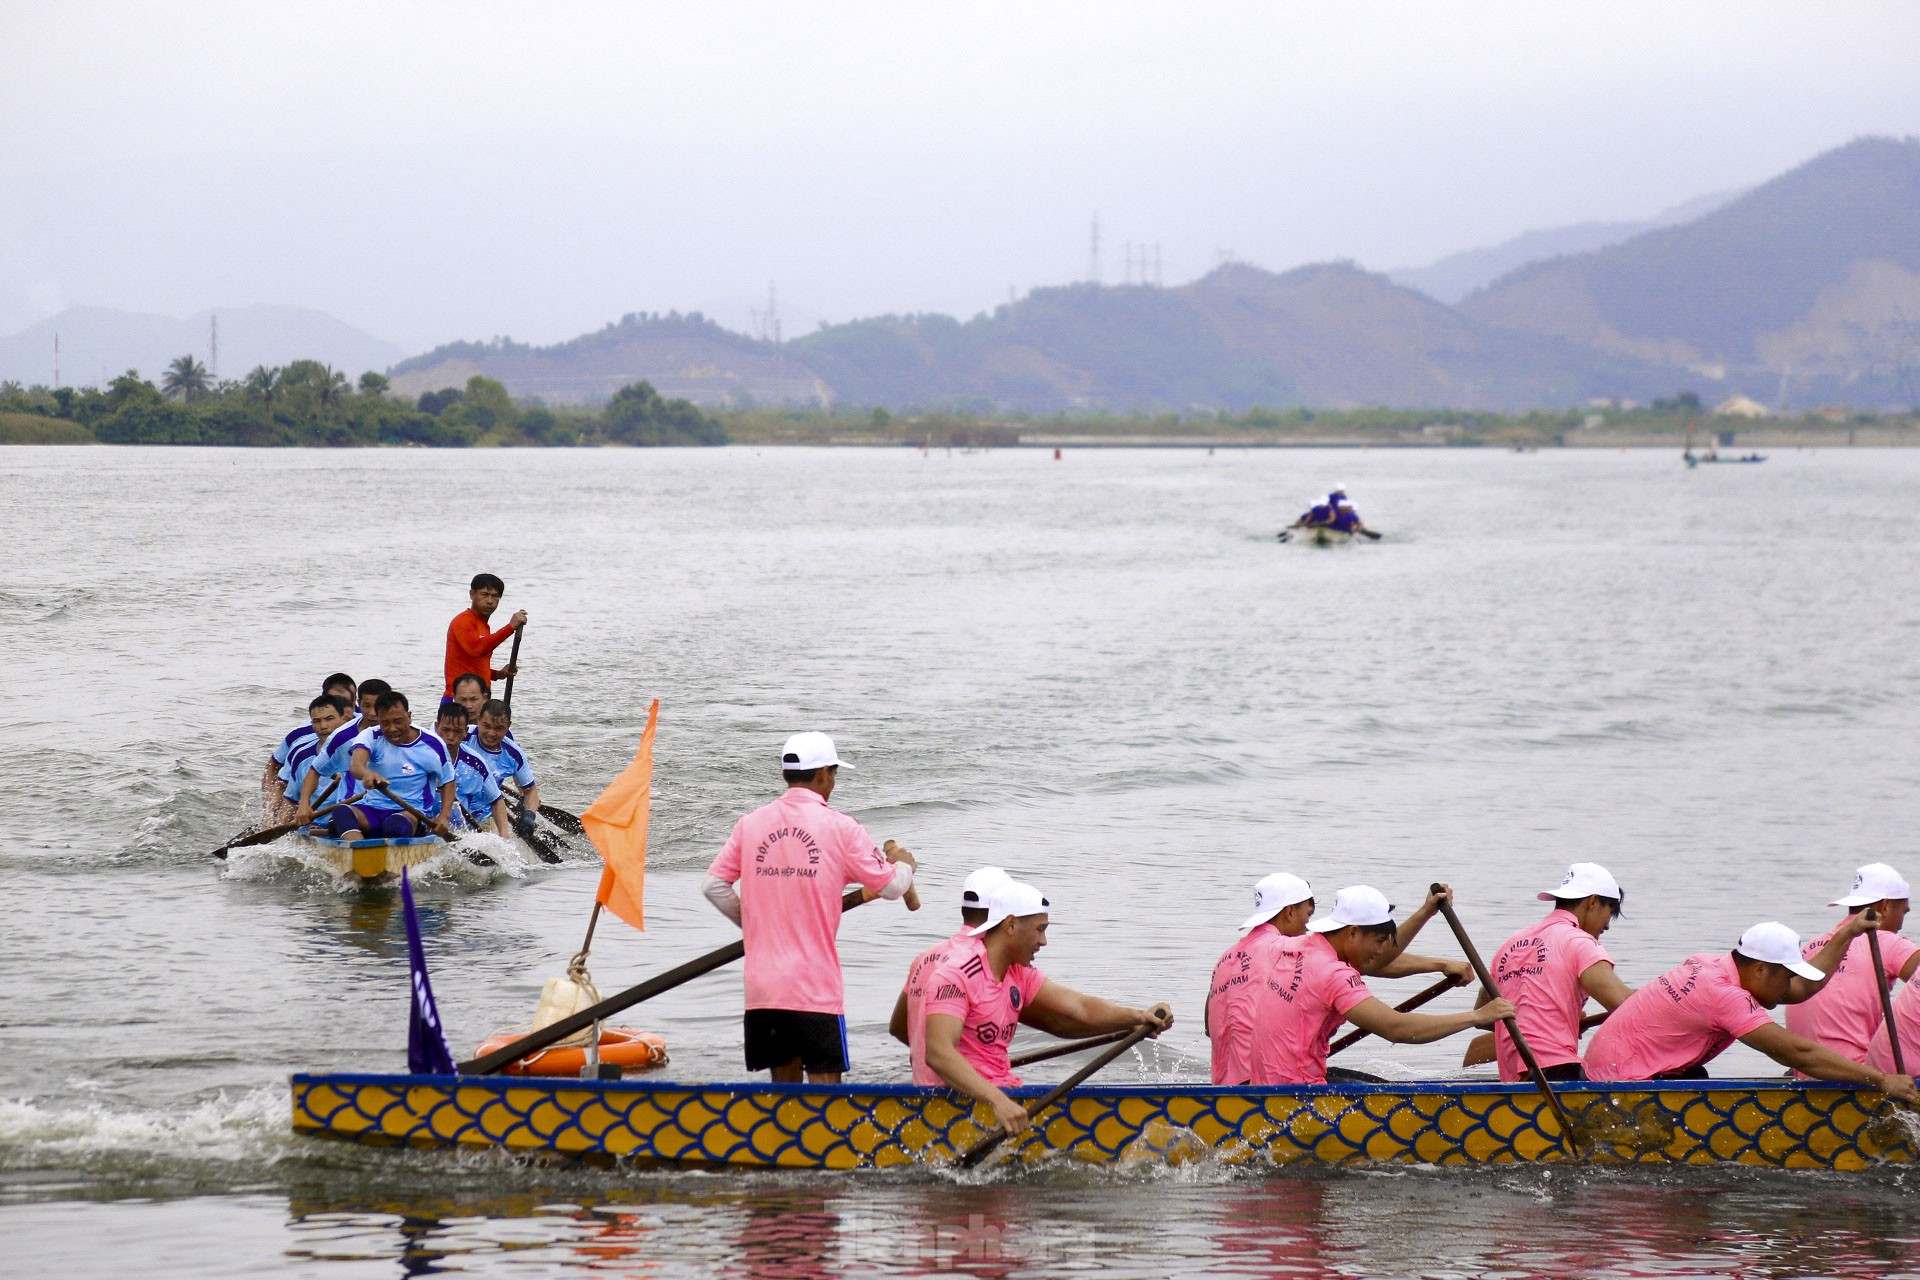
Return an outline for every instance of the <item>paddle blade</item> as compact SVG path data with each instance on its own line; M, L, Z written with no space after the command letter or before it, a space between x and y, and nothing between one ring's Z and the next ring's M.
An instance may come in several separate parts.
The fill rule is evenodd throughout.
M407 870L402 868L402 896L408 941L411 993L408 1045L408 1070L414 1074L450 1075L455 1073L455 1067L437 1011L428 976L421 937Z
M654 750L659 704L657 699L651 704L647 723L633 761L580 816L585 835L602 855L606 868L596 900L636 929L644 929L643 897Z
M229 850L248 847L273 841L294 830L300 824L293 822L288 822L259 830L236 838L220 848L211 851L211 856L222 859L226 858Z

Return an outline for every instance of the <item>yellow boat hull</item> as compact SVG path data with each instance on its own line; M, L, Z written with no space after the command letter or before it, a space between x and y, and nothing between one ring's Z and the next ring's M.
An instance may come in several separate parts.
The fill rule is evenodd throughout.
M352 876L367 880L399 875L402 869L416 867L434 858L447 847L445 841L432 836L395 839L366 839L349 842L341 840L304 834L303 840L326 865L343 877Z
M646 1165L847 1169L938 1163L965 1149L991 1126L991 1113L945 1091L873 1085L694 1084L304 1073L293 1077L293 1126L299 1133L371 1143L479 1147ZM1570 1159L1552 1114L1531 1086L1453 1081L1260 1089L1172 1086L1089 1087L1042 1115L1031 1133L1003 1146L1004 1158L1026 1162L1061 1157L1096 1163L1207 1157L1229 1162L1490 1164ZM1881 1094L1818 1083L1718 1080L1709 1084L1565 1085L1560 1091L1584 1141L1584 1159L1605 1163L1762 1165L1783 1168L1855 1169L1916 1159L1915 1139Z

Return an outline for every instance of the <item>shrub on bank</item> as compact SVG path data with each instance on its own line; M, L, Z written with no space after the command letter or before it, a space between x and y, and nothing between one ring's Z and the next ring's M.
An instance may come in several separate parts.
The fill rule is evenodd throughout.
M93 433L78 422L28 413L0 412L0 445L60 445L97 443Z

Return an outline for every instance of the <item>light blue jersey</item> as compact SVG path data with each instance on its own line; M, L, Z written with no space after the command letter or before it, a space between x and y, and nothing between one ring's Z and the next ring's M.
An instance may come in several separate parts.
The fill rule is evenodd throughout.
M313 741L317 736L309 720L286 733L273 750L272 759L277 768L277 776L283 781L290 781L289 760L295 750L304 743Z
M483 760L497 785L511 778L523 789L537 785L537 780L525 753L513 739L510 732L497 751L489 752L481 743L476 729L470 727L465 748Z
M336 777L342 779L325 804L341 800L351 800L364 789L350 772L351 746L365 726L360 717L355 717L334 730L323 743L317 741L310 769L320 775L315 790L315 806L320 807L319 797ZM297 799L298 779L290 790Z
M503 795L483 759L463 746L458 752L453 766L457 802L475 822L484 826L490 817L493 804ZM455 827L465 826L457 813L454 818Z
M371 772L386 778L392 793L430 815L438 808L438 790L454 778L454 769L445 746L434 734L415 729L415 740L403 747L390 742L379 728L367 728L352 740L352 752L367 750ZM402 807L382 792L369 790L362 803L365 808L398 812Z

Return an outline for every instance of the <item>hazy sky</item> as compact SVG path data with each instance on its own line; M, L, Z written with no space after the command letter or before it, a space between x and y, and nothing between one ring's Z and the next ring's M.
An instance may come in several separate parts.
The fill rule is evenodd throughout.
M1123 242L1157 243L1167 284L1204 273L1222 250L1275 269L1342 256L1385 270L1563 222L1647 216L1695 195L1758 182L1859 134L1920 134L1920 5L1909 3L1450 2L1194 4L633 3L58 3L0 2L0 334L80 303L174 314L263 301L315 306L416 351L456 337L560 341L631 311L702 310L739 329L775 282L787 337L825 320L898 310L971 314L1028 289L1087 276L1089 219L1100 214L1106 280L1121 278Z

